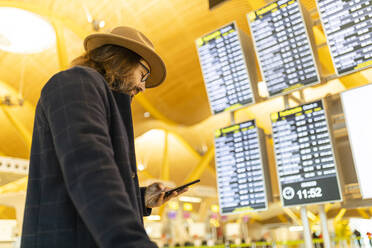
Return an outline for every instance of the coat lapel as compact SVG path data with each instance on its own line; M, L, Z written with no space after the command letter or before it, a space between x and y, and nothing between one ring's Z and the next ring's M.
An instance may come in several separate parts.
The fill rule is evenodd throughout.
M113 94L115 99L125 128L127 133L129 146L130 156L131 168L132 166L133 171L136 171L136 159L135 155L134 138L133 125L131 109L131 98L129 95L112 91Z

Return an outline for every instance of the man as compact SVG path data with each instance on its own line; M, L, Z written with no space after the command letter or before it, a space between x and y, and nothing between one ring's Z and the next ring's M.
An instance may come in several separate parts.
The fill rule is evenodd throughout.
M164 191L169 190L159 183L153 184L146 188L139 188L136 166L131 111L130 105L132 97L145 89L157 86L164 81L166 74L165 64L154 50L151 42L140 32L129 27L119 27L106 34L94 34L87 37L84 42L86 53L74 61L74 67L53 76L43 88L36 110L30 161L29 178L21 244L22 248L87 248L100 247L105 248L126 247L147 248L158 247L148 238L143 225L143 216L150 214L151 208L159 206L178 194L174 192L170 197L164 199Z

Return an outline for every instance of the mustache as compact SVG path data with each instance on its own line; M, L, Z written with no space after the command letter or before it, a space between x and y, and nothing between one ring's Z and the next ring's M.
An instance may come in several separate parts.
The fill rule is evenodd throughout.
M134 95L135 95L143 91L142 87L139 86L129 80L120 80L116 79L114 84L113 87L115 90L126 94L131 96Z

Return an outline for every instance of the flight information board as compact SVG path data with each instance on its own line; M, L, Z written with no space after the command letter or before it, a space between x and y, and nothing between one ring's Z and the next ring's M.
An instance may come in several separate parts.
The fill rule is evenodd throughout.
M369 0L359 0L355 1L345 0L317 0L317 4L323 27L325 32L335 68L338 75L350 73L365 68L372 66L372 2Z
M266 158L263 152L262 130L257 128L254 120L250 121L234 125L217 130L215 136L215 151L218 191L221 214L240 213L255 210L263 210L267 209L267 188L265 182L265 171L267 174L266 164Z
M275 154L279 181L283 206L303 205L324 202L331 202L341 200L341 194L331 137L329 132L325 109L322 100L271 114Z
M237 28L235 23L231 23L196 40L196 43L204 79L211 109L214 114L233 109L254 102L254 95L252 91L250 74L247 68L247 64L241 41L241 33Z
M270 96L280 95L303 87L319 83L320 79L312 48L314 43L310 40L301 5L297 0L280 0L272 3L258 10L248 13L247 16L254 42L259 63L263 77L267 85L268 91Z

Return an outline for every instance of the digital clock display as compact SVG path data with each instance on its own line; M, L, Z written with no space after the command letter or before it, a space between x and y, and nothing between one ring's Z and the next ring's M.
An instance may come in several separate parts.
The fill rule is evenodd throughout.
M298 190L297 193L298 197L301 201L301 199L314 198L321 198L323 196L322 193L322 189L319 187L313 187L315 188L310 188L307 190L308 189Z
M328 127L325 110L322 101L318 101L291 108L283 111L271 114L276 161L281 191L281 195L284 206L289 206L341 200L341 196L331 138Z

